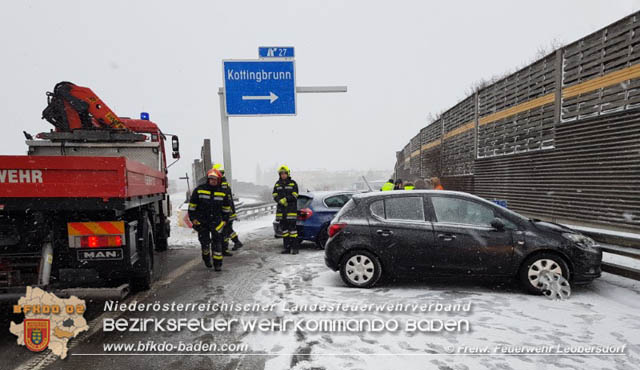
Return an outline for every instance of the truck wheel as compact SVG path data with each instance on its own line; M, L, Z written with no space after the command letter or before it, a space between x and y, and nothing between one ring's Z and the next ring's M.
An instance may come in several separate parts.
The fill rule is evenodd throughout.
M139 259L136 263L134 276L132 280L132 288L136 291L142 291L150 289L153 279L153 259L154 241L152 228L148 218L145 217L142 227L138 229L138 249Z
M156 251L166 251L168 248L168 238L170 234L170 222L164 218L161 218L161 222L158 227L159 231L158 230L158 235L156 239L155 248Z

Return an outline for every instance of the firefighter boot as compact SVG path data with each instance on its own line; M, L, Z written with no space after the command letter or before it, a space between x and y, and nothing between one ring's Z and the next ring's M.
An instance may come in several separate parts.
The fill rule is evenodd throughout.
M207 268L211 268L212 266L211 257L211 253L209 248L205 249L202 249L202 256L204 263Z
M231 249L234 251L239 249L243 247L243 244L239 239L237 235L235 235L235 237L231 239L234 243L234 247Z
M289 238L290 237L286 236L284 237L283 238L283 242L284 248L281 254L290 254L290 245Z
M297 237L291 237L290 239L291 254L297 254L299 253L299 249Z
M228 257L233 256L233 255L229 250L229 243L230 239L228 236L224 238L222 242L222 255Z
M213 266L215 271L220 271L222 270L223 254L220 252L214 252L213 259Z

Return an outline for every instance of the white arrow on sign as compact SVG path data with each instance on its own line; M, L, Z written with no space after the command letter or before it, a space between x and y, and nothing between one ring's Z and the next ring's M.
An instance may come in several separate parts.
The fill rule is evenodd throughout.
M269 100L271 104L272 103L278 99L278 96L272 92L269 92L271 93L267 96L242 96L242 100Z

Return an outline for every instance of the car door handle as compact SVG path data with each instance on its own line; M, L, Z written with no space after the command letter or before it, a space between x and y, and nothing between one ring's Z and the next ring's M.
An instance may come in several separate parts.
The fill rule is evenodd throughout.
M447 241L451 241L457 238L456 237L456 236L452 234L439 234L436 236L440 239Z
M384 229L386 230L378 230L375 232L379 235L386 237L393 235L393 231Z

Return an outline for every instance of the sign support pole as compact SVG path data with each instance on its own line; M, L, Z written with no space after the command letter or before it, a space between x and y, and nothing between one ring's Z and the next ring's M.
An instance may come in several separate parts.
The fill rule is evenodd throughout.
M230 146L229 119L226 113L225 102L224 89L220 88L218 92L220 105L221 122L222 134L223 158L223 164L225 171L225 176L229 184L233 187L232 180L231 151Z
M223 154L223 163L225 171L225 176L230 185L233 186L232 181L231 152L230 146L229 117L226 115L224 90L221 86L218 91L220 106ZM347 92L347 86L298 86L296 89L296 93L336 93ZM205 175L207 170L209 169L205 169Z

